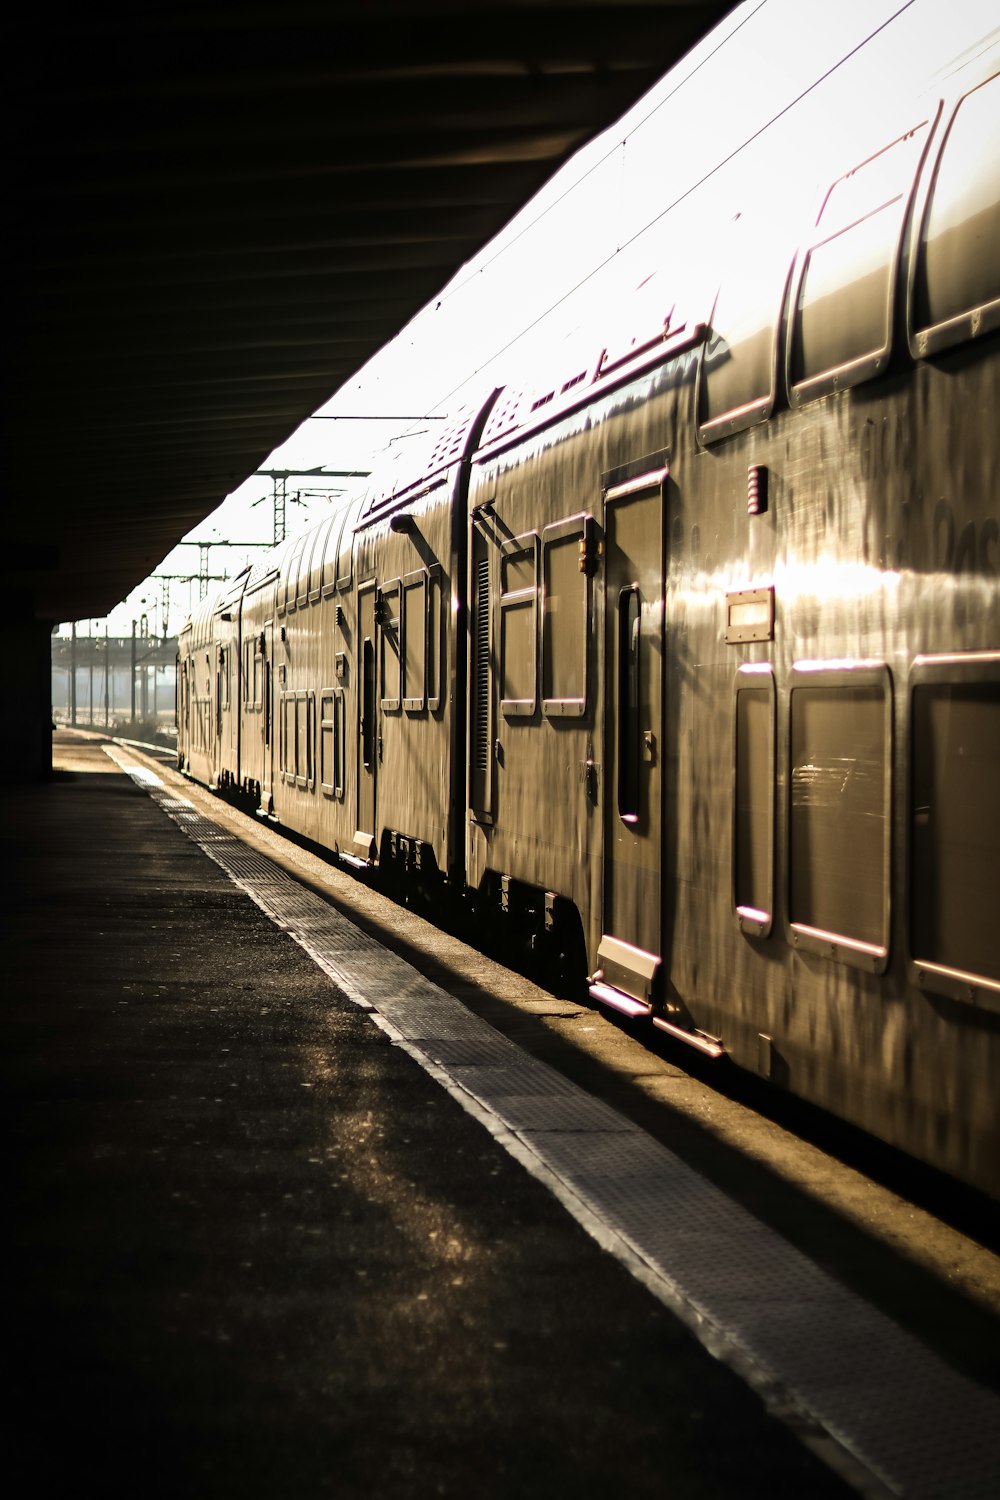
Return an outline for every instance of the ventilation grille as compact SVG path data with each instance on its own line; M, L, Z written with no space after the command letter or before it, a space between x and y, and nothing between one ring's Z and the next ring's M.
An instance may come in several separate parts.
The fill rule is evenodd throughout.
M478 560L475 566L474 629L472 671L472 691L473 705L471 761L476 777L474 792L478 805L482 800L489 763L489 619L490 615L489 560L487 556Z
M485 448L495 441L512 432L522 423L521 408L526 404L527 398L525 392L519 388L511 387L504 390L493 407L485 425L479 447Z
M442 424L440 435L431 452L425 473L430 474L442 467L450 464L463 456L466 448L470 428L477 412L468 406L463 406L452 420Z

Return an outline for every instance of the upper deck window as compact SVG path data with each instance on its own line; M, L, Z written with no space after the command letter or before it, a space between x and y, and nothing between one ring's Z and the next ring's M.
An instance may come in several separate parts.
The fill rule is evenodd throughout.
M309 598L312 603L319 597L323 579L324 559L329 540L330 533L339 517L336 512L327 519L323 521L317 531L313 550L309 583Z
M311 537L304 535L295 539L287 556L287 562L284 572L284 579L279 582L279 610L283 608L290 611L296 608L299 575L302 565L303 554L306 548L307 540L311 542Z
M338 589L343 590L351 587L353 571L354 528L363 502L359 499L351 505L344 515L344 523L340 538L336 581Z
M701 364L698 405L700 440L708 443L767 419L773 408L776 389L776 331L784 298L790 259L780 248L781 233L767 214L754 219L736 221L728 261L711 320L711 334Z
M791 335L788 348L788 381L793 406L876 375L887 363L891 349L892 311L901 232L919 162L928 138L928 121L924 121L837 180L827 194L811 242L800 259Z
M1000 327L1000 75L995 76L965 96L959 103L946 132L940 156L930 180L913 267L910 294L910 349L917 358Z
M318 530L314 528L307 532L303 541L303 548L297 583L297 602L300 607L307 603L309 594L311 573L312 557L318 534Z

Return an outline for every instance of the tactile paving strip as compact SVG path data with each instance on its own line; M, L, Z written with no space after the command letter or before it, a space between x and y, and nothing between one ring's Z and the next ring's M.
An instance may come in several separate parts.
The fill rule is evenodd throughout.
M889 1319L835 1282L824 1271L631 1123L518 1048L268 860L168 792L157 776L116 752L115 759L248 894L303 946L353 1001L375 1011L379 1024L466 1105L523 1164L550 1187L603 1247L612 1251L691 1327L707 1346L749 1380L773 1409L864 1494L911 1497L915 1500L995 1500L1000 1494L1000 1399L954 1371Z

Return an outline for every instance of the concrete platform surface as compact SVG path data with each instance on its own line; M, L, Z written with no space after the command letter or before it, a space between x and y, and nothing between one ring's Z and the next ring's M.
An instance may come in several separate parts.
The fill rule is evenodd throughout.
M2 794L5 1077L14 1160L8 1363L8 1466L23 1494L64 1497L86 1487L105 1496L653 1496L832 1496L850 1492L739 1379L567 1215L562 1206L259 910L93 741L58 734L55 781Z

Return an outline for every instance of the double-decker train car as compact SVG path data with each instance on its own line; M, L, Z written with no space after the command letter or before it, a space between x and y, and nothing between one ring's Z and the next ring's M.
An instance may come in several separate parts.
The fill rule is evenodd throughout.
M670 216L670 260L643 284L629 325L616 325L586 358L474 402L406 473L387 475L206 603L180 636L179 760L192 777L249 795L262 813L352 862L472 900L480 921L504 920L583 971L593 999L756 1072L967 1182L1000 1196L1000 497L1000 35L978 30L971 6L962 27L941 12L921 42L935 66L870 109L857 96L859 59L846 57L783 123L782 140L798 139L846 98L854 98L850 129L815 152L790 150L775 184L774 136L709 179Z

